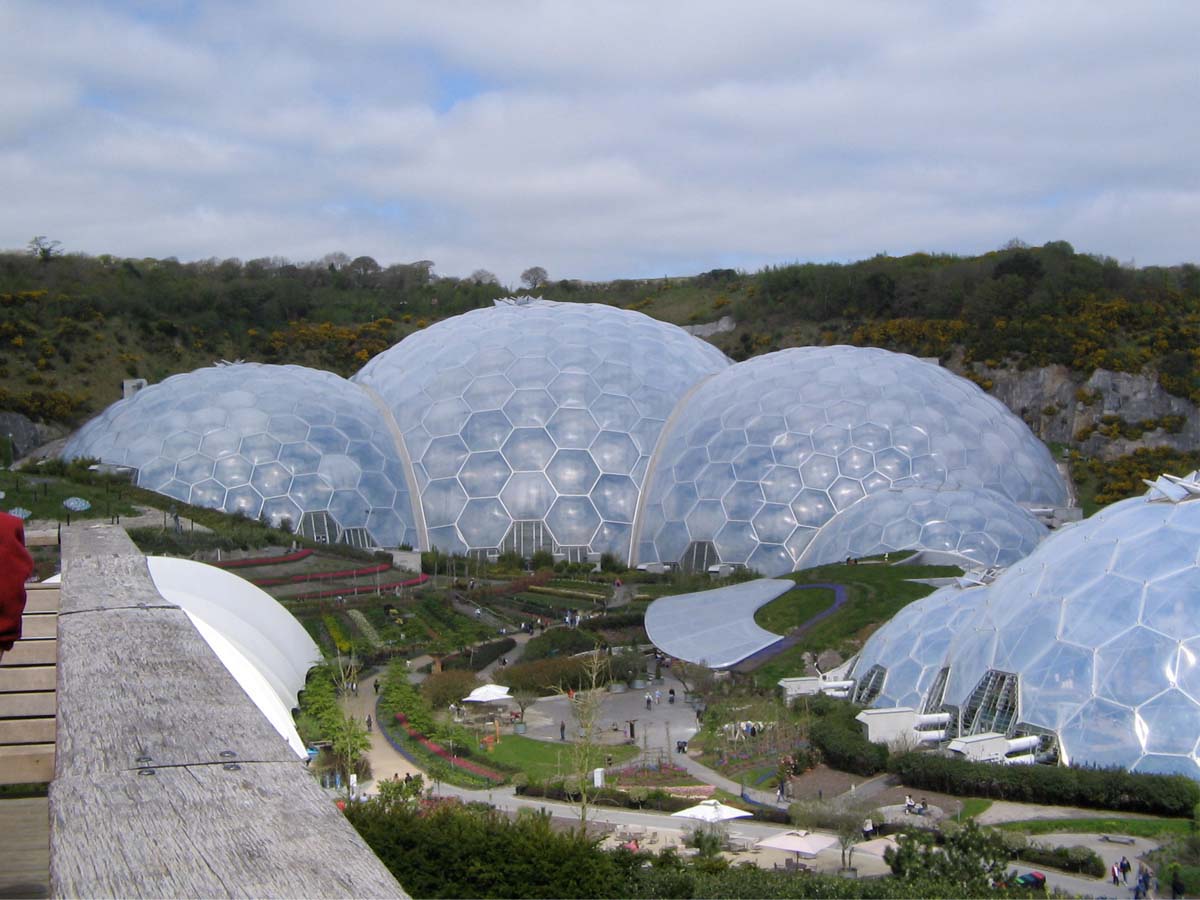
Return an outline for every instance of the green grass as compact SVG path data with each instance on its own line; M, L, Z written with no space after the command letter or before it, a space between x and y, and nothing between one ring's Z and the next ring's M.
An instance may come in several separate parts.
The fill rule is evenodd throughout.
M848 595L847 603L835 613L810 628L796 645L769 660L753 673L759 686L772 687L781 678L804 674L802 656L807 652L818 653L827 649L836 649L845 656L857 651L872 628L888 620L906 605L933 592L934 588L911 579L961 576L961 570L952 566L939 566L868 564L849 565L839 563L784 575L798 584L832 583L845 585ZM809 618L833 603L824 591L799 591L786 594L759 610L785 620L792 615L787 628L770 628L756 615L757 623L777 633L784 633L799 624L800 617ZM770 608L780 603L778 613ZM893 559L903 558L903 554L894 554Z
M63 478L37 475L35 469L33 474L10 472L0 473L0 490L6 494L0 502L0 509L7 510L18 507L30 510L34 519L66 522L69 516L71 520L105 518L111 515L132 516L136 511L129 498L130 488L119 483L99 484L81 484ZM81 497L91 503L91 509L81 513L68 511L62 504L68 497Z
M1025 820L1001 823L995 826L1000 829L1034 835L1058 833L1114 834L1146 838L1186 836L1193 832L1193 821L1189 819L1147 818L1080 818L1075 819Z
M994 802L990 799L969 797L962 800L962 808L960 814L962 819L974 818L980 815L991 807Z
M478 760L485 766L490 758L500 764L524 771L531 781L547 781L572 774L573 761L571 744L563 742L552 742L535 740L521 735L504 735L490 754L481 755ZM604 746L595 748L596 757L602 763L606 755L612 755L615 766L636 758L639 749L631 745Z
M791 590L757 610L754 617L756 624L769 631L782 635L830 607L835 602L835 595L832 590L820 588Z

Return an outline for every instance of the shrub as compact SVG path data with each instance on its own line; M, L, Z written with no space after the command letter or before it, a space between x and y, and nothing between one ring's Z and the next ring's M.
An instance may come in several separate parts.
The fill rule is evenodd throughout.
M521 690L529 690L544 694L551 694L568 688L583 689L587 675L585 668L585 659L580 657L560 657L520 663L505 668L496 673L496 681L509 685L514 693ZM607 673L603 673L602 678L607 680Z
M595 645L594 637L580 630L565 628L553 628L527 642L522 655L523 661L530 662L555 656L569 656L593 649Z
M1032 844L1020 850L1015 854L1018 859L1036 866L1046 866L1064 871L1084 874L1096 878L1104 877L1107 868L1104 862L1094 851L1082 846L1060 847L1052 847L1036 844Z
M1011 766L971 762L924 753L911 752L893 756L888 767L906 786L957 795L1134 812L1168 816L1190 816L1200 798L1200 784L1184 776L1131 773L1118 769L1098 769L1040 766Z
M458 703L480 684L474 673L468 670L454 669L431 675L424 680L420 687L421 696L432 709L444 709L452 703Z
M887 767L888 753L886 746L869 742L856 724L850 725L836 717L831 716L816 720L810 728L809 739L820 752L826 763L836 769L866 776L875 774Z
M460 653L449 656L442 660L442 669L470 670L478 672L515 648L516 644L514 639L506 637L502 639L483 644L475 648L473 653L464 654Z

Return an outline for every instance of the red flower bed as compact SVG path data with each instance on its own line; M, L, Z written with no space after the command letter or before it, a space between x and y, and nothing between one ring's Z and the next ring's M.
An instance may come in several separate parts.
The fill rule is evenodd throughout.
M505 776L471 761L458 757L452 757L450 753L440 745L428 739L418 730L410 726L406 717L403 713L396 713L396 718L408 735L427 749L441 757L453 765L499 784L505 780Z
M313 554L313 549L303 549L296 552L273 557L251 558L214 561L212 565L222 568L234 568L283 564L301 560Z
M307 592L286 598L292 600L305 600L320 599L338 596L343 596L354 591L348 591L344 588ZM418 586L429 580L429 576L424 574L415 578L403 581L384 583L377 586L380 592L397 588Z
M390 570L391 566L388 562L366 567L329 572L307 573L279 578L268 578L252 579L252 583L262 587L325 580L329 580L370 575Z

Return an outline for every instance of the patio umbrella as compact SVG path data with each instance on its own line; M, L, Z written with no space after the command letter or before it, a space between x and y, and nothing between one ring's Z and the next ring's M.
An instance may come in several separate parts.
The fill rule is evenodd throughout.
M84 498L73 496L63 500L63 506L69 510L77 512L88 511L91 507L90 502Z
M812 858L822 851L837 844L839 839L834 836L809 832L789 831L759 841L756 846L760 848L775 849L793 852L800 856Z
M22 507L14 507L8 510L9 514L23 520L29 519L33 515L31 511Z
M899 845L895 838L889 837L882 837L863 842L853 847L856 851L865 853L882 858L888 848L897 849Z
M674 817L688 818L712 824L735 818L750 817L752 813L724 804L717 800L709 799L689 808L670 814Z
M509 693L509 687L493 684L487 684L473 690L467 697L463 698L465 702L485 703L512 699Z

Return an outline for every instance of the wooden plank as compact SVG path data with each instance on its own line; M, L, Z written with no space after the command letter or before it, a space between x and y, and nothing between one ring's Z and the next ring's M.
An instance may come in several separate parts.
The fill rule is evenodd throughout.
M32 586L27 586L27 600L25 613L55 613L59 611L60 593L56 588L52 590L28 590Z
M0 834L4 835L4 864L0 869L0 897L42 898L48 896L49 880L49 827L48 800L45 796L0 800Z
M57 659L57 640L23 640L15 643L13 648L5 652L0 667L40 665L54 665Z
M56 779L50 786L51 844L51 894L60 897L402 897L407 896L298 762L245 764L232 772L219 765L154 770L154 776L115 770L95 781L76 777Z
M52 666L35 666L11 667L3 664L0 668L0 692L41 691L53 691L56 686L56 669Z
M53 743L26 745L0 746L0 784L13 784L46 783L52 781L54 769L55 747Z
M56 694L52 690L43 692L29 692L7 693L0 694L0 719L36 716L54 716L56 711Z
M51 743L55 742L56 722L54 716L45 718L35 718L0 720L0 744L6 745L40 743Z
M59 544L59 537L57 529L45 529L47 530L25 531L25 544L30 547L39 546L50 546Z
M55 896L263 896L407 896L213 653L184 613L158 596L143 558L118 526L90 525L64 529L62 611L59 620L57 767L50 788L51 844L51 894Z
M22 618L22 640L33 640L55 638L57 630L57 616L52 614L24 614Z

